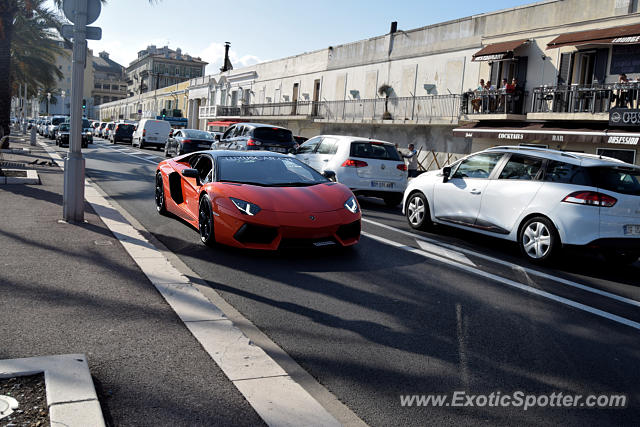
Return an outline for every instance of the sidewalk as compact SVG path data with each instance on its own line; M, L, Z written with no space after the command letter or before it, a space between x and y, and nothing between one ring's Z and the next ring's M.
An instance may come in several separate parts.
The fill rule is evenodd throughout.
M0 359L75 353L86 354L107 425L262 425L263 421L190 333L87 203L85 213L86 224L80 226L61 223L63 174L57 166L26 166L38 170L42 185L0 185ZM1 161L15 163L52 160L42 148L11 142L11 148L29 147L32 154L4 154Z

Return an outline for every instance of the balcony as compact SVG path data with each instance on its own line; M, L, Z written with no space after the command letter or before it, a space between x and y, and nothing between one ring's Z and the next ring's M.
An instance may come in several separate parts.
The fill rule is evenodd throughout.
M525 109L528 92L521 91L517 91L513 93L508 93L504 90L499 89L497 90L471 91L467 92L462 95L462 106L461 113L464 120L498 119L505 120L521 120L525 118Z
M199 112L201 119L259 117L263 118L310 119L319 122L346 123L356 123L377 122L389 124L406 124L410 123L439 124L446 124L457 123L460 111L460 95L443 95L436 96L389 98L385 109L385 98L336 101L304 101L245 105L233 107L216 105L200 107Z
M624 84L615 83L607 84L556 86L547 86L534 88L531 109L528 119L561 120L584 120L607 121L609 110L614 107L631 108L637 107L640 95L640 83L628 83Z

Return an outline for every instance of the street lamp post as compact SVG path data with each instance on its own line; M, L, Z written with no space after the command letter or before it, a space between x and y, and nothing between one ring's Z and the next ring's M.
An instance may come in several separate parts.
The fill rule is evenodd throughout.
M65 103L66 91L64 90L61 91L62 102L63 110L62 114L65 115L66 113L66 107Z
M50 103L51 97L51 93L49 92L47 92L47 116L49 116Z

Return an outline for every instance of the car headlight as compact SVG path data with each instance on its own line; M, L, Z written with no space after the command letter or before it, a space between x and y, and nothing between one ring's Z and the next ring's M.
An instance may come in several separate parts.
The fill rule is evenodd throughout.
M346 209L355 214L359 212L359 207L356 199L355 196L351 196L345 203L344 206Z
M244 214L251 216L255 215L262 209L258 205L239 199L234 198L230 197L230 199L239 211L240 210Z

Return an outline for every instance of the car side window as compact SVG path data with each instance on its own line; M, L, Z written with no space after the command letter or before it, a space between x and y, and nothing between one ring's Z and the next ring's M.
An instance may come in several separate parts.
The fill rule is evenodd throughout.
M541 171L543 160L539 158L532 157L515 154L513 154L500 173L499 179L520 180L535 180Z
M317 150L318 155L319 154L324 154L331 155L336 154L338 147L338 142L336 139L330 138L323 138Z
M233 137L238 137L242 135L244 131L245 127L243 126L238 126L237 125L236 130L233 135Z
M205 155L201 155L197 163L195 168L198 170L200 179L203 184L206 183L211 182L212 168L212 163L210 158Z
M475 178L486 179L488 178L498 162L502 157L504 153L482 153L469 157L462 161L453 175L452 178Z
M319 144L322 140L322 138L320 137L310 138L309 140L304 142L298 149L296 153L299 154L309 154L314 152Z
M225 131L222 138L225 139L232 137L232 136L236 129L236 126L233 126L231 127Z
M580 166L558 161L549 161L544 175L544 181L581 185L593 186L592 181L586 169Z

